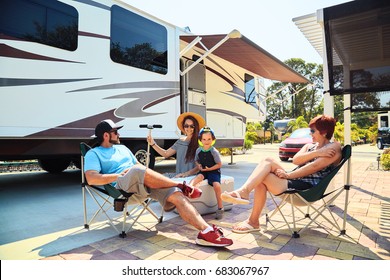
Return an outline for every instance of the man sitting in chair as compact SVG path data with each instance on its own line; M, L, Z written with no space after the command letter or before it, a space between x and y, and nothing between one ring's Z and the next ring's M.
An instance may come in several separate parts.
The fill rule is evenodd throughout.
M200 189L195 188L185 183L180 184L146 167L139 163L131 151L125 146L120 144L119 134L118 130L123 127L116 124L110 119L100 122L95 129L95 133L99 146L89 150L85 156L85 174L87 182L92 185L100 185L111 184L129 193L135 193L142 197L150 197L159 201L165 211L172 211L176 207L180 217L200 231L197 237L196 243L204 246L213 246L222 247L232 245L232 240L224 237L221 229L214 225L210 226L201 216L185 196L192 198L196 198L200 197L202 193Z
M245 233L259 231L260 227L259 222L259 218L262 210L265 204L267 192L268 191L275 195L281 194L288 189L304 190L313 187L332 170L333 166L338 164L342 156L340 143L330 141L334 132L336 122L334 118L322 115L314 118L310 121L309 125L313 143L307 144L293 157L293 163L299 166L290 172L285 171L278 162L271 158L267 158L261 161L254 170L242 187L235 191L231 192L226 192L221 195L222 200L232 203L241 204L249 204L249 194L254 189L255 191L254 196L253 209L248 219L233 226L233 232L238 233Z

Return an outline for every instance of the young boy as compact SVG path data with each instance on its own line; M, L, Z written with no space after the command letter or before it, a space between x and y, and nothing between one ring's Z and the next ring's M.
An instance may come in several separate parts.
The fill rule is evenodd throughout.
M209 185L213 186L217 201L218 208L216 212L216 219L222 219L224 211L221 196L221 173L220 169L222 165L220 155L217 149L213 146L216 140L213 130L209 127L206 126L200 130L198 140L200 147L196 150L195 157L195 161L199 166L200 171L196 177L190 181L190 185L195 185L207 178Z

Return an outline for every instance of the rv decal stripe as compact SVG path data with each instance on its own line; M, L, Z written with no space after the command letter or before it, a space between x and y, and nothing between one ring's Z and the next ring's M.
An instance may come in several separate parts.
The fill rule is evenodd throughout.
M115 122L118 122L124 119L116 117L114 113L114 109L109 111L82 119L49 129L45 130L26 136L27 137L37 138L42 137L69 137L70 133L69 134L70 129L72 131L71 135L74 137L90 137L94 135L94 131L96 124L105 119L111 119Z
M227 115L229 115L233 117L241 118L244 124L245 122L246 124L246 118L247 120L246 116L237 114L236 112L228 111L229 110L215 109L210 108L206 110L209 111L221 113Z
M75 0L73 1L81 3L92 6L99 8L105 9L106 10L110 10L110 7L106 5L99 3L95 2L97 1L87 0Z
M85 88L69 91L69 93L76 92L86 91L99 90L121 89L132 88L169 88L177 90L179 90L179 82L171 81L146 81L144 82L132 82L120 83L104 85Z
M150 113L143 111L146 109L156 105L172 98L179 95L174 89L169 89L165 90L159 90L147 91L131 93L123 94L107 98L110 99L131 99L133 100L123 105L116 110L115 113L117 116L125 118L131 118L158 115L168 113L166 112L162 112Z
M244 98L243 94L235 93L233 88L233 91L231 92L224 92L224 94L228 95L241 101L241 102L245 102L246 104L245 97ZM258 104L254 103L246 103L249 105L258 110L259 110L259 108ZM240 89L237 88L237 90L242 92L243 93Z
M98 38L105 39L110 39L110 36L108 36L92 33L81 31L80 32L79 30L78 35L88 37Z
M147 109L156 105L172 98L177 97L175 96L180 96L180 93L176 93L176 94L169 95L154 101L155 102L152 102L147 105L145 105L144 109Z
M59 83L66 83L83 81L92 80L98 79L99 78L81 79L27 79L7 78L0 78L0 87L11 86L15 86L36 85L50 84Z
M28 52L17 49L9 46L5 44L0 44L0 56L7 57L19 58L24 59L40 60L49 61L65 62L76 63L84 63L82 62L71 61L59 59L51 57L43 56Z

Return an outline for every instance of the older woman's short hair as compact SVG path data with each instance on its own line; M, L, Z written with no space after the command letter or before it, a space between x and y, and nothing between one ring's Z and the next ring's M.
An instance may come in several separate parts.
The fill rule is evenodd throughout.
M333 117L325 115L321 115L314 118L310 121L309 126L311 128L315 127L321 134L326 134L326 138L330 140L332 138L334 131L336 123L336 121Z

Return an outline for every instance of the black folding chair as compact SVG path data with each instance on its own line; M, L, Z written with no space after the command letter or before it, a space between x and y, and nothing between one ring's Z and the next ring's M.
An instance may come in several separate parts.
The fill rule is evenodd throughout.
M108 222L118 233L120 237L124 238L127 232L131 230L135 223L139 221L140 217L146 212L150 213L157 221L159 223L161 223L163 219L163 209L159 218L150 207L150 203L154 200L150 198L140 198L137 194L127 193L109 184L101 186L90 185L86 180L84 172L84 158L86 153L92 148L84 142L80 143L81 155L81 181L84 212L84 226L87 230L96 221L98 216L102 215L106 217ZM86 193L88 193L92 199L97 204L98 208L90 220L88 220L87 197ZM111 218L110 213L112 216L112 208L117 212L122 212L122 216L117 218ZM122 219L121 224L122 224L121 229L117 225L119 219ZM132 219L132 223L127 226L127 221Z
M317 217L322 217L333 226L337 228L340 232L340 234L346 234L346 222L348 202L348 197L350 185L344 185L326 194L326 189L334 177L345 163L351 158L351 145L345 145L342 150L342 158L339 164L333 168L331 172L326 176L315 186L309 189L298 191L300 190L287 189L286 191L279 195L282 199L278 204L273 194L271 194L272 200L276 207L270 215L266 214L266 221L272 225L271 219L276 213L280 213L285 223L288 227L292 234L292 237L299 238L301 233L309 227L313 222L325 229L324 225L316 221ZM343 225L340 227L330 207L335 201L345 190L346 193L344 206ZM295 217L295 211L297 211L304 215L304 218L310 219L309 223L298 231L296 225L297 221ZM287 203L291 203L292 227L283 213L282 209ZM303 212L299 207L306 206L307 208L307 213ZM324 212L326 209L329 216L329 218ZM347 172L349 172L349 166L348 164ZM316 202L321 203L318 206Z

